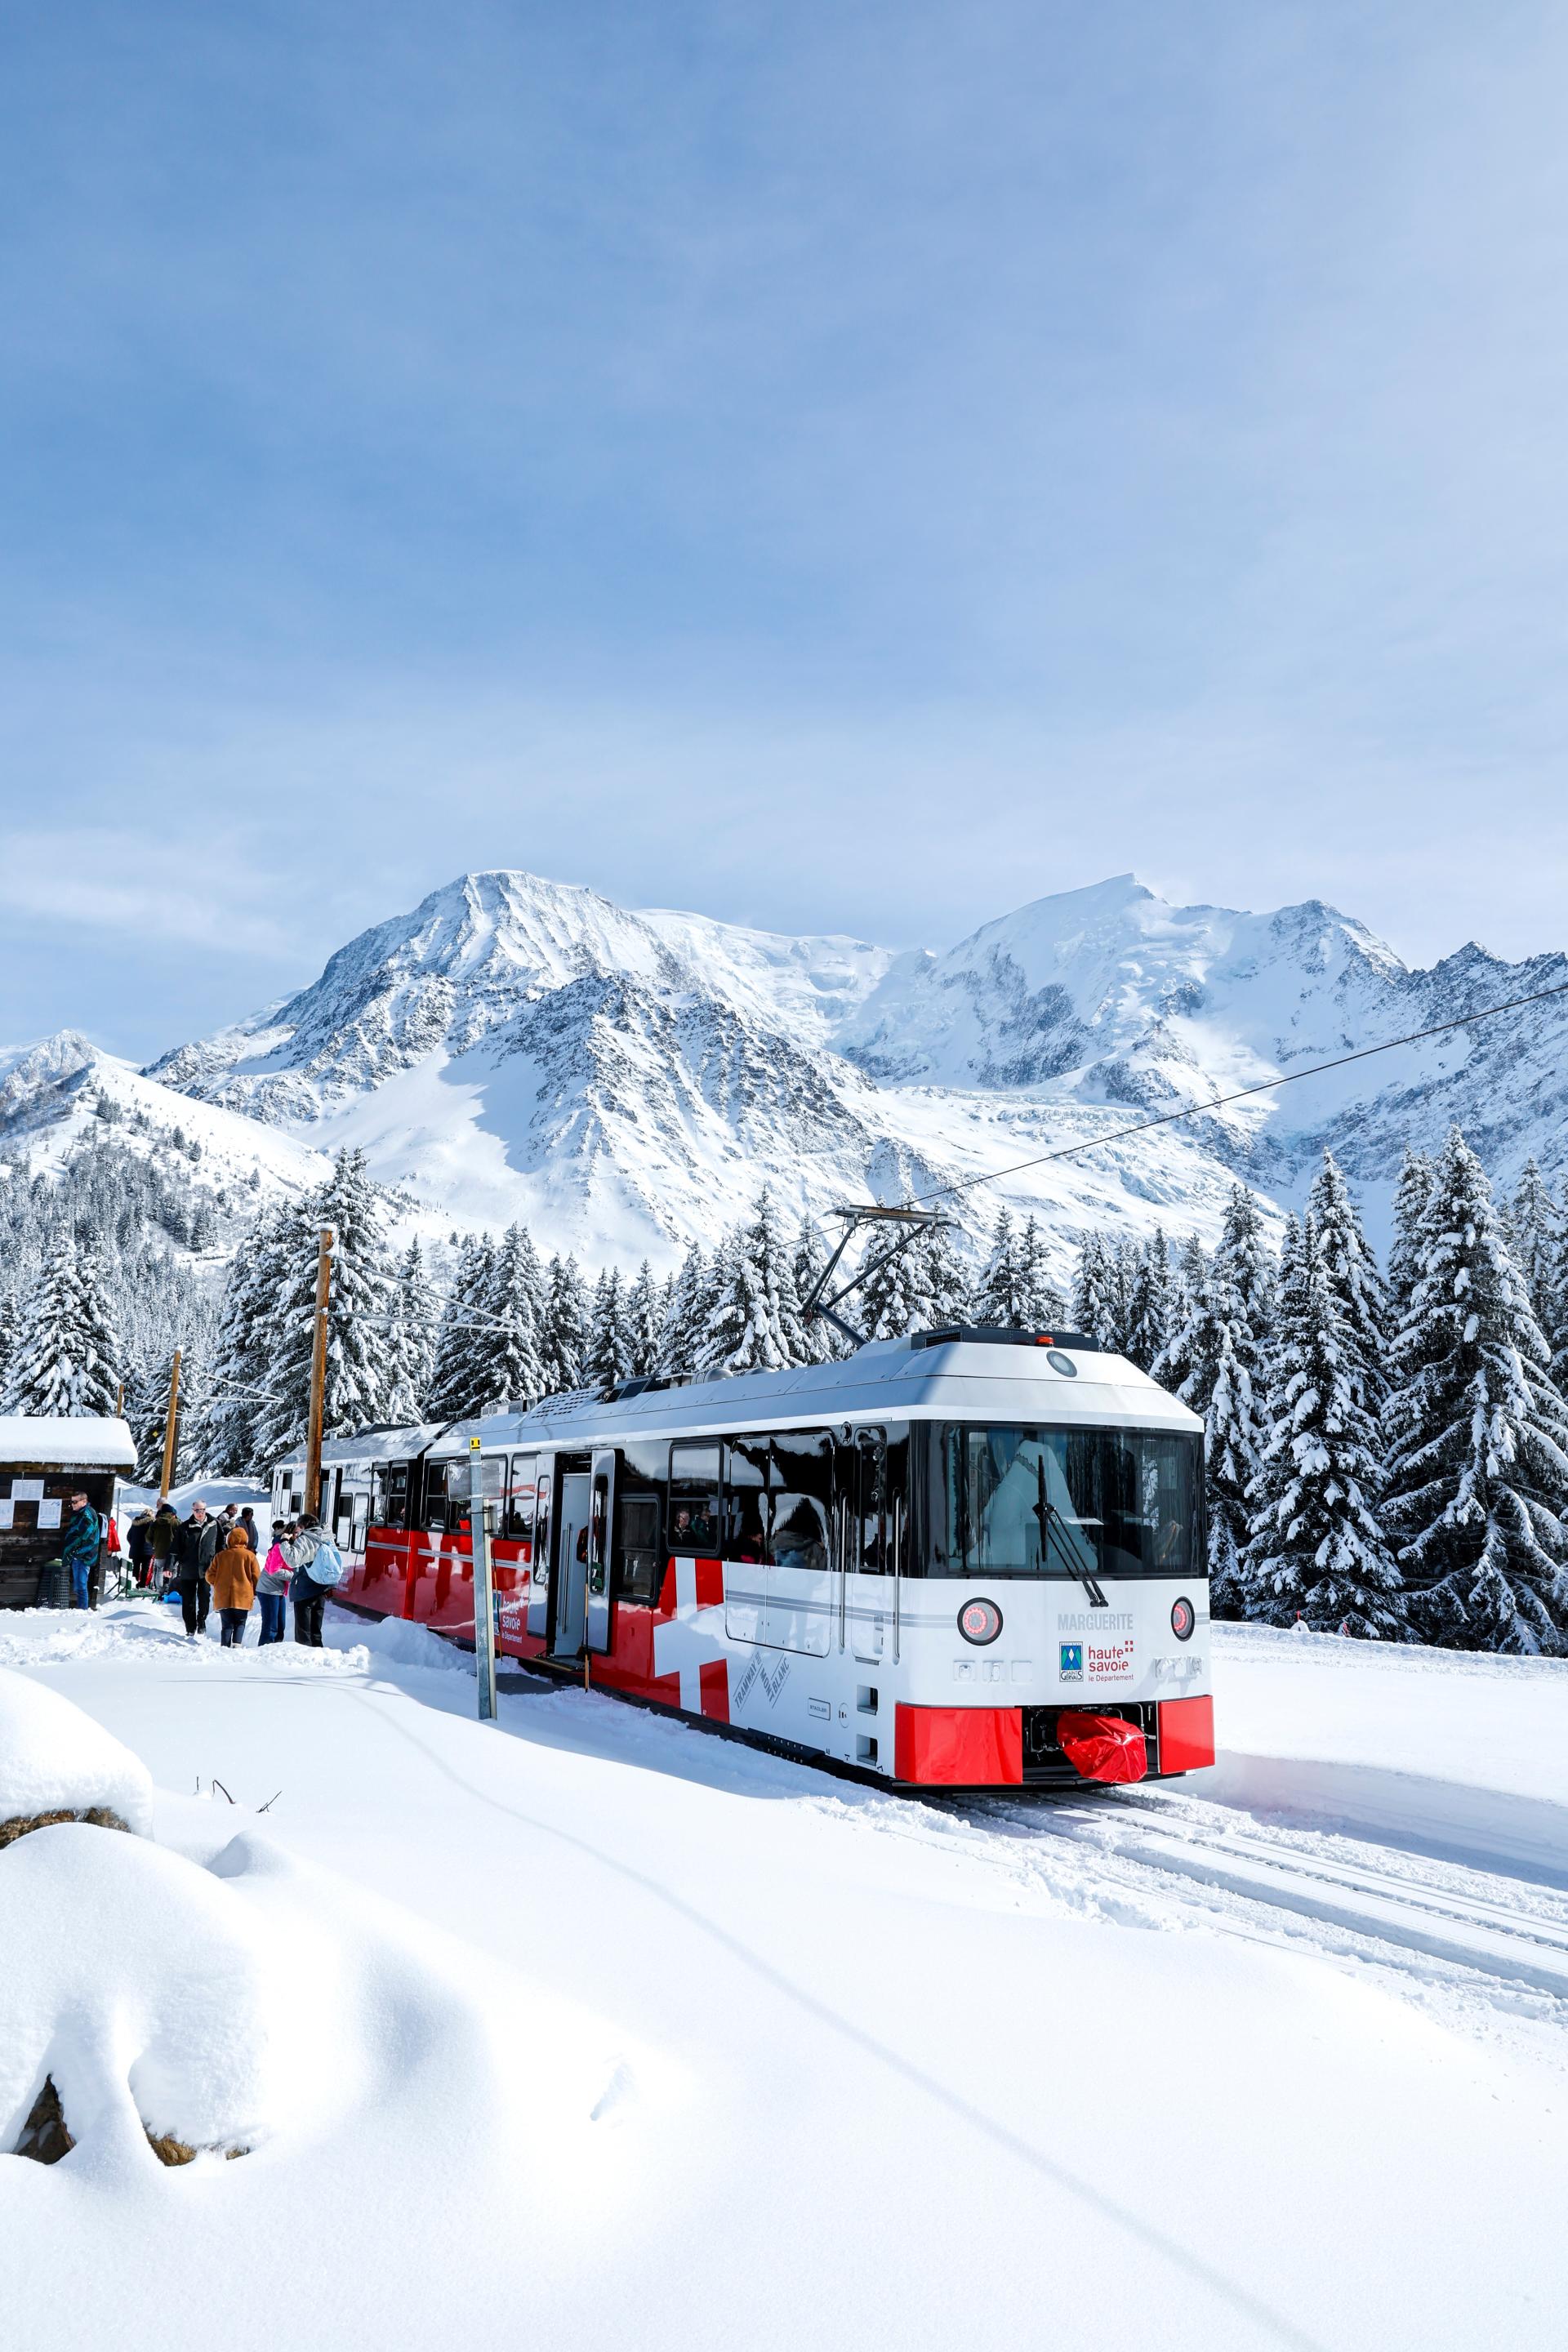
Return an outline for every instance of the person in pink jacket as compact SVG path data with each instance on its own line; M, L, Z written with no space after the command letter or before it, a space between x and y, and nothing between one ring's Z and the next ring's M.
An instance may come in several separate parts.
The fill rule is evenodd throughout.
M260 1617L260 1644L282 1641L285 1637L288 1594L290 1570L279 1545L294 1533L291 1523L274 1526L271 1541L258 1578L257 1596Z

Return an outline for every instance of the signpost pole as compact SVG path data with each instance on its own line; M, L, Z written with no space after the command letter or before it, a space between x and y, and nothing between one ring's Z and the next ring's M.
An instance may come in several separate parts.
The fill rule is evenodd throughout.
M489 1505L483 1492L481 1440L477 1435L469 1440L470 1488L470 1528L473 1570L475 1643L478 1692L478 1716L480 1722L495 1722L498 1717L493 1593Z

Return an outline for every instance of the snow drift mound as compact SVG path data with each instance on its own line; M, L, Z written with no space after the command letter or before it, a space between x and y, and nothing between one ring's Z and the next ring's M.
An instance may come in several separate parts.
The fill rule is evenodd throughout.
M245 2149L274 2126L286 2095L287 2042L274 1990L296 1978L298 1961L265 1920L209 1874L153 1844L80 1823L43 1828L0 1854L0 1947L6 1958L0 1987L0 2148L15 2148L47 2081L52 2081L71 2138L110 2144L166 2137L188 2148Z
M152 1830L152 1781L145 1767L95 1720L63 1697L20 1674L0 1668L0 1846L42 1818L93 1817L147 1837Z
M86 2197L94 2240L120 2246L100 2281L112 2306L115 2270L148 2235L163 2166L195 2163L235 2230L250 2231L259 2197L288 2242L314 2225L351 2179L377 2180L395 2217L416 2210L433 2176L458 2185L458 2204L496 2195L495 2227L520 2182L544 2201L558 2188L571 2209L587 2187L587 2145L626 2056L601 2028L346 1882L298 1863L261 1833L242 1831L206 1866L150 1841L71 1821L39 1829L0 1853L0 2306L32 2257L20 2213L63 2212ZM513 2029L522 2011L551 2012L546 2055L521 2051ZM65 2207L37 2208L34 2164L5 2165L5 2153L39 2158Z

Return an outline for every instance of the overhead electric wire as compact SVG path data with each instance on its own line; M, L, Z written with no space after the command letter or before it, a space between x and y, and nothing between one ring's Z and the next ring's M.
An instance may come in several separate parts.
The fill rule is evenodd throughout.
M1244 1099L1479 1022L1512 1013L1568 992L1567 981L1523 997L1467 1013L1401 1037L1364 1048L1223 1095L1207 1102L1194 1104L984 1173L911 1196L914 1202L942 1199L1049 1162L1096 1150L1181 1120L1204 1115Z

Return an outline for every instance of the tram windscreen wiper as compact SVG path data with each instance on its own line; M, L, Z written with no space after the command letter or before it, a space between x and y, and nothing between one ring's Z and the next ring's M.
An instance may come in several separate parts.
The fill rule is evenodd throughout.
M1110 1607L1108 1598L1091 1570L1077 1559L1068 1540L1058 1529L1061 1516L1047 1496L1044 1459L1039 1455L1037 1462L1038 1490L1035 1514L1041 1528L1042 1558L1047 1546L1054 1545L1068 1573L1081 1586L1092 1608L1102 1609ZM1077 1525L1091 1524L1079 1520Z

